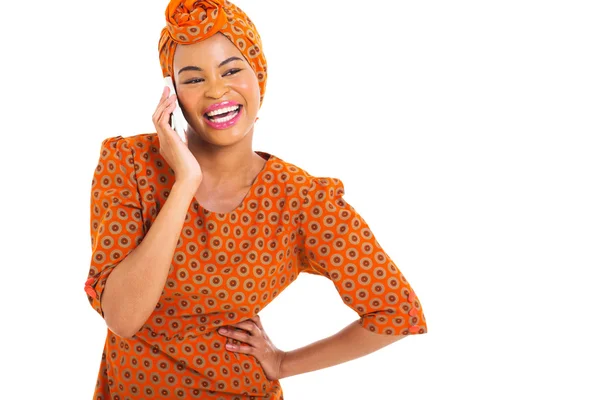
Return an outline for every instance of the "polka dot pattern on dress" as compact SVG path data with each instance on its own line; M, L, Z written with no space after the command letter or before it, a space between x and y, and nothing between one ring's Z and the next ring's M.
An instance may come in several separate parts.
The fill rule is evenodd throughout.
M401 272L379 245L369 227L356 211L343 199L344 187L339 179L312 176L302 169L271 154L256 151L266 161L246 196L235 209L227 213L211 212L193 199L189 205L163 290L155 309L140 330L130 339L119 337L108 329L94 396L95 399L187 398L196 399L284 399L280 381L268 379L254 356L226 351L225 345L236 340L219 335L217 329L255 316L303 272L324 276L332 281L345 304L357 312L364 328L380 334L397 335L421 334L427 331L424 314L415 293ZM120 137L108 138L102 143L98 165L94 172L91 194L91 231L92 253L90 269L84 288L91 306L102 316L101 298L108 276L141 241L164 205L175 180L174 172L160 155L157 134L144 134L126 138Z

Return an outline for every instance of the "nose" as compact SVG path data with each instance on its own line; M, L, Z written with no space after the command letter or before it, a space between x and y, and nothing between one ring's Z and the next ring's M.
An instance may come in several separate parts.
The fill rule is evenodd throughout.
M205 97L213 98L217 99L222 97L230 90L226 83L224 79L223 80L220 76L207 82L207 87L205 93Z

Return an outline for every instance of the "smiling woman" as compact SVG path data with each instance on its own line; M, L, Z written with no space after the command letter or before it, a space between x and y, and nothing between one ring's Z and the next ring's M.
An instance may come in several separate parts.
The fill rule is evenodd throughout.
M104 139L92 184L90 233L92 241L91 265L85 287L90 304L105 319L108 330L94 394L95 399L189 398L226 400L260 398L284 400L279 379L339 364L369 353L405 337L428 332L420 302L407 280L377 241L368 224L344 198L344 184L337 178L316 176L270 153L252 150L254 124L265 93L267 65L258 33L248 16L228 1L171 1L166 10L167 26L162 32L159 47L163 76L171 76L188 127L185 144L168 123L176 98L164 90L153 117L156 133ZM303 272L330 279L344 303L361 317L338 334L294 351L281 351L270 341L258 314Z

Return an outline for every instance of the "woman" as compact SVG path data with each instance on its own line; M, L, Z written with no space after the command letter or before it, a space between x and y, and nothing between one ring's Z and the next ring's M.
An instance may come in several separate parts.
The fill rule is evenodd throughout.
M259 397L284 399L279 379L339 364L374 351L407 336L428 331L421 306L412 288L382 248L361 216L343 199L344 187L340 179L314 176L272 154L252 150L253 127L266 89L267 67L260 38L250 18L228 1L183 1L171 1L166 10L167 26L162 32L159 48L163 76L171 76L188 126L184 143L168 124L176 99L165 89L153 117L157 133L104 139L93 181L91 213L92 261L85 289L92 307L104 318L109 328L93 398L158 398L243 399ZM320 275L332 280L343 301L361 317L334 336L293 351L280 351L270 340L260 321L258 313L303 272Z

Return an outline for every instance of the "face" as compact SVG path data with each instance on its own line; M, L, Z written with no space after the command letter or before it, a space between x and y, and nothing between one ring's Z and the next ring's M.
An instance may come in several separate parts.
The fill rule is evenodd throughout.
M173 68L178 100L189 126L188 136L196 136L207 142L217 145L228 145L238 141L253 131L254 124L260 105L260 90L257 78L252 68L247 62L241 52L220 32L208 38L190 45L182 45L178 44L174 55Z

